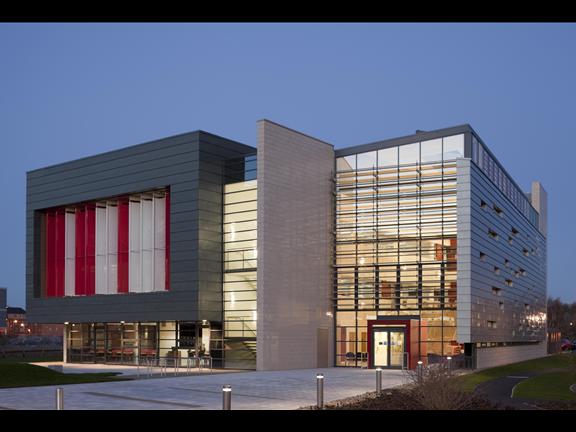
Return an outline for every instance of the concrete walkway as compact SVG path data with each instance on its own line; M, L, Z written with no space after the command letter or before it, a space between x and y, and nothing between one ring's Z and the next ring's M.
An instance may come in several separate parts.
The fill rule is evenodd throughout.
M157 367L148 368L144 365L138 366L103 364L77 364L58 362L40 362L31 364L44 367L68 374L85 373L117 373L124 376L136 378L137 376L144 377L150 372L154 377L163 375L172 376L176 373L179 375L185 375L189 372L192 374L209 374L241 372L240 370L226 369L210 369L207 367L201 367L203 368L191 367L189 371L186 366L176 369L172 367L168 367L164 369Z
M232 409L266 410L279 409L296 409L303 406L316 405L316 373L323 373L325 377L324 388L324 398L325 402L346 398L375 390L375 370L348 368L327 368L321 369L257 372L226 373L102 383L6 389L0 389L0 408L9 409L36 409L53 410L55 405L55 388L64 387L65 409L95 410L100 409L129 410L188 409L220 410L222 406L222 386L229 383L232 387ZM401 370L382 371L383 388L389 388L406 383L406 379Z

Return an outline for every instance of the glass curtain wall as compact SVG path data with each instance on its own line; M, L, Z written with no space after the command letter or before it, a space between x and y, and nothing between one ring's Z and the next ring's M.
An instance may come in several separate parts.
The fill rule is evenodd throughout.
M225 361L226 367L255 368L256 364L257 294L257 277L257 199L256 156L251 156L228 162L226 169L226 183L224 187L223 242L223 294Z
M337 324L336 335L337 357L336 364L343 366L362 366L367 362L367 321L378 318L406 316L417 316L420 324L419 357L426 362L433 362L443 356L460 354L460 346L456 340L456 159L464 156L464 135L447 137L338 158L336 181L336 242L334 296Z

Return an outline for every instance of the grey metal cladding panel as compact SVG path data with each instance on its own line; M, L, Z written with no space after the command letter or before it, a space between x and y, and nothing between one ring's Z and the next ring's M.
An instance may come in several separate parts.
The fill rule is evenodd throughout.
M471 291L471 249L470 240L471 229L470 206L471 197L470 194L470 163L468 159L457 159L457 260L458 264L457 273L457 338L461 343L470 342L471 322L470 313Z
M545 253L546 244L539 232L492 183L479 169L476 165L472 163L472 199L471 210L472 232L472 313L472 341L515 341L542 340L546 337L544 330L527 330L528 318L545 312L546 302L546 271L542 256L535 252L540 244L541 254ZM490 238L487 233L489 228L498 233L498 240ZM489 320L496 322L498 328L490 328L486 325ZM498 216L494 209L494 203L502 210L502 216ZM480 252L487 254L485 263L479 259ZM518 276L515 272L524 269L527 275ZM512 280L513 286L506 286L504 279ZM485 208L480 208L480 199L487 203ZM512 226L519 231L518 235L512 235ZM499 288L498 295L493 294L492 287ZM524 256L523 249L529 250L528 256ZM495 267L499 267L499 275L495 271ZM510 235L512 243L507 242Z
M199 132L194 132L161 139L95 155L82 158L30 171L27 174L28 179L31 180L40 177L62 174L68 171L78 169L88 169L95 165L121 160L128 157L137 157L141 154L148 155L153 159L158 151L165 155L171 151L169 147L176 147L190 145L193 151L197 151Z
M28 201L34 208L39 209L40 204L44 205L49 202L59 202L63 204L71 204L83 199L92 199L105 198L117 194L138 192L145 188L151 188L167 186L180 180L193 180L197 175L197 171L193 170L189 164L182 164L170 168L164 167L153 170L144 171L127 175L122 175L117 178L102 178L101 180L92 182L88 185L76 185L72 183L67 185L62 185L58 188L51 191L40 194L28 194Z
M133 319L140 321L149 321L160 320L162 312L168 312L176 310L189 310L191 314L196 312L197 302L196 291L184 290L176 292L172 291L160 293L154 293L119 295L41 299L31 299L28 305L28 314L31 321L54 322L74 321L80 318L85 321L116 321Z
M243 144L215 135L204 132L201 132L199 136L201 152L205 152L206 154L210 154L221 157L225 159L231 159L241 157L247 155L256 153L256 148Z
M184 153L168 156L162 156L160 151L157 151L158 156L144 154L138 155L139 161L135 161L127 157L123 159L121 164L116 161L111 161L104 167L100 164L92 165L90 171L87 169L78 169L61 174L52 174L48 180L47 176L29 180L28 185L28 189L31 195L40 193L68 186L72 184L79 185L87 185L95 181L99 181L104 178L111 179L118 181L123 177L132 174L162 168L171 168L175 166L184 164L197 170L198 165L198 153L189 149Z
M349 147L342 149L335 150L335 157L340 157L358 153L367 152L385 148L393 147L411 143L435 139L437 138L459 134L472 133L472 128L467 124L457 126L435 130L433 131L415 134L366 144Z

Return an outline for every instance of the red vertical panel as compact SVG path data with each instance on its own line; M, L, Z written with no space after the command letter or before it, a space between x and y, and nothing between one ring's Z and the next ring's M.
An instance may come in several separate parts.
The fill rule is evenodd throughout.
M118 261L117 265L118 285L118 293L128 293L129 287L129 266L128 262L129 252L129 201L128 197L121 197L118 201Z
M62 208L56 210L55 243L55 268L56 272L55 279L55 286L54 295L57 297L63 297L65 292L65 210Z
M91 203L86 205L86 222L85 226L86 234L86 272L85 295L90 296L95 294L95 220L95 204Z
M165 265L165 290L170 290L170 226L171 228L170 219L170 192L171 191L167 190L166 195L165 205L166 210L165 219Z
M85 295L86 266L85 263L86 256L85 227L86 212L85 207L82 205L77 207L75 226L75 294L81 296Z
M55 253L54 249L55 241L55 215L52 211L48 211L45 213L46 221L46 297L53 297L55 294Z

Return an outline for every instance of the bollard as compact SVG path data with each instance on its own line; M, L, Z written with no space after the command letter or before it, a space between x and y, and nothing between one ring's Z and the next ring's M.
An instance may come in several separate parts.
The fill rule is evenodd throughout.
M63 388L57 388L56 391L56 410L64 410L64 392Z
M318 409L323 409L324 399L323 395L324 391L324 378L323 374L318 374L316 375L317 385L317 405Z
M422 385L423 366L423 362L422 361L418 361L417 364L417 376L419 386L421 383Z
M232 392L231 385L224 385L222 390L223 392L223 410L231 410L231 394Z
M382 391L382 370L381 368L377 368L376 371L376 391L378 395L380 395Z
M451 376L452 370L451 364L452 360L452 357L450 356L447 357L448 367L448 375Z

